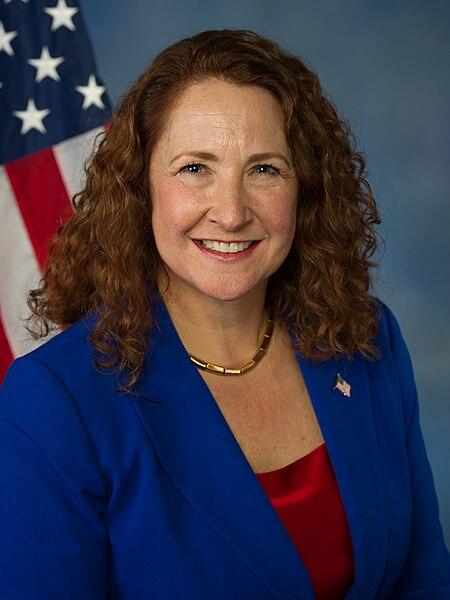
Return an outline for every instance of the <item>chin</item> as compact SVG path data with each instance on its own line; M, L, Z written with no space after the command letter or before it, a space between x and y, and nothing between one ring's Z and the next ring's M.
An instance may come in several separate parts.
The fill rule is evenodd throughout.
M231 302L240 300L245 297L256 299L264 296L267 286L267 279L262 277L256 277L252 274L246 276L241 274L217 276L210 273L204 273L202 278L198 272L189 277L182 277L173 270L167 269L167 273L169 278L167 286L162 286L167 292L171 296L181 302L193 303L211 300L226 302Z
M211 298L220 301L229 302L242 299L247 296L254 297L262 293L264 294L267 286L267 282L254 285L248 284L244 286L242 280L235 280L233 277L225 281L221 281L219 285L204 286L200 289L198 291Z

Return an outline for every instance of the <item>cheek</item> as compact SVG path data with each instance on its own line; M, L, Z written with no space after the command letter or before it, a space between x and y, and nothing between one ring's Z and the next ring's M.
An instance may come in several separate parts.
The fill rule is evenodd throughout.
M268 209L266 212L266 222L273 234L278 234L289 239L294 235L296 224L296 197L291 194L287 194L280 199L279 197L273 199L273 201L268 203Z
M198 208L191 194L182 186L174 184L167 184L158 186L152 188L152 220L155 235L165 229L164 234L172 236L187 230L194 224Z

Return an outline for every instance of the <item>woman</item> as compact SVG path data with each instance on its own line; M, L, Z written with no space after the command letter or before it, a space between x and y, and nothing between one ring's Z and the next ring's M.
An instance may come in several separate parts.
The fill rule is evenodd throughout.
M124 99L88 168L86 186L76 200L74 216L55 238L42 286L31 293L30 305L43 336L52 322L69 329L13 365L2 389L2 551L0 571L2 598L245 599L364 599L449 598L450 590L449 561L438 519L437 502L418 424L416 393L408 354L392 313L369 295L371 258L376 248L377 209L363 174L364 159L352 149L349 132L323 95L316 76L299 60L255 33L239 31L205 32L167 48L151 64Z

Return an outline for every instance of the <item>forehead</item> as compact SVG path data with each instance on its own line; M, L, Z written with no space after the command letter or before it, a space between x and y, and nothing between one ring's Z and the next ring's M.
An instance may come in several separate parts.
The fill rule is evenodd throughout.
M284 142L284 119L280 104L274 95L266 89L258 86L237 84L218 79L213 78L189 85L181 94L168 114L165 127L161 137L167 143L175 141L180 137L210 135L218 135L221 131L226 135L241 138L250 133L280 142Z
M175 111L183 106L187 106L192 102L198 103L203 106L214 105L226 105L231 101L239 99L243 102L247 102L255 104L265 104L274 110L281 110L279 103L275 96L265 88L256 85L242 84L213 77L201 81L189 84L180 94L172 110Z

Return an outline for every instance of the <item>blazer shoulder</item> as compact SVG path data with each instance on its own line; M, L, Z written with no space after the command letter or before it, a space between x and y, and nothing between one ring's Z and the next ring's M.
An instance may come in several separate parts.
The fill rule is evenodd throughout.
M379 327L379 342L389 344L398 340L404 342L400 327L398 321L393 312L385 303L380 300L377 300L379 311L378 321Z
M55 404L58 413L70 404L66 400L74 396L75 389L84 387L83 381L88 373L94 369L92 352L89 347L88 340L88 331L84 322L80 321L56 335L34 350L14 360L7 372L0 390L0 413L3 417L7 412L15 410L25 413L33 414L39 405L42 412L49 413L48 406ZM33 417L37 420L37 414Z
M90 323L88 319L82 319L49 339L32 351L14 360L7 373L3 383L3 387L12 379L23 377L22 373L32 374L45 368L62 380L68 379L69 383L73 379L77 381L78 385L83 385L84 375L91 375L97 372L94 365L94 353L89 343Z
M379 358L374 361L369 361L369 370L376 374L377 381L391 381L393 377L400 392L403 408L405 421L408 422L411 415L416 409L417 401L417 393L413 367L410 354L397 319L391 309L383 302L378 300L379 310L379 315L378 319L379 329L374 342L379 351Z
M84 349L89 350L89 336L92 324L92 319L88 318L83 318L72 325L52 336L41 345L32 351L24 355L34 360L38 360L44 363L51 363L58 362L58 357L67 353L78 353Z
M380 360L387 359L394 361L397 369L402 372L412 375L412 365L410 355L399 324L392 310L385 304L378 300L379 306L379 320L378 318L379 330L375 342L380 352Z

